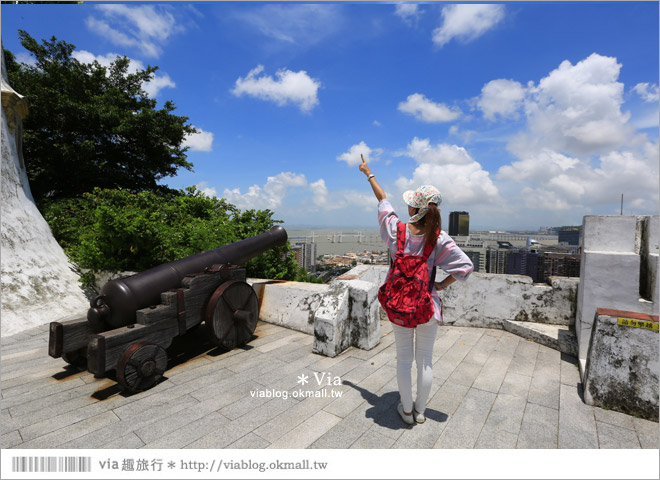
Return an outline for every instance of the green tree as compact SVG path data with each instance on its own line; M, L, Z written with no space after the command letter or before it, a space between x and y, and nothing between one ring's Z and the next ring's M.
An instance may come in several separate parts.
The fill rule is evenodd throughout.
M5 50L6 66L10 84L28 99L30 113L24 122L23 147L29 181L35 199L40 206L44 199L71 198L100 187L105 189L122 188L134 193L149 190L165 189L156 182L165 177L175 175L179 168L191 169L193 165L186 160L186 147L182 146L186 135L197 132L185 116L174 116L175 105L167 100L159 110L155 99L150 99L144 89L144 83L153 79L157 67L148 67L130 74L128 57L119 57L107 68L95 62L85 65L71 56L76 46L53 38L40 44L25 31L19 30L20 43L36 59L36 65L19 64L12 53Z
M225 200L207 196L193 187L175 192L146 192L132 193L123 189L96 189L77 198L49 200L45 203L44 215L60 245L79 268L92 271L82 279L89 283L95 272L102 271L141 271L204 251L214 249L268 231L277 221L272 219L272 212L250 210L243 212ZM275 247L246 263L248 277L295 280L298 266L289 254L289 245Z

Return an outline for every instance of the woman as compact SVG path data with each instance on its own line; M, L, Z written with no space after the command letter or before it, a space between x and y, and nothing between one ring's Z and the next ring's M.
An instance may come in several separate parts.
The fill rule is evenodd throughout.
M435 245L428 259L429 273L437 265L449 275L440 282L435 282L432 291L434 314L430 321L408 328L392 323L395 339L397 358L397 378L401 400L397 407L398 412L404 422L410 425L425 422L424 412L432 384L432 353L438 325L443 325L441 300L438 295L438 290L445 290L457 280L463 281L467 279L473 270L473 264L469 258L441 228L440 211L438 207L442 200L440 192L432 186L426 184L414 191L408 191L403 194L404 201L408 204L409 223L407 224L404 254L421 255L427 242ZM397 250L396 236L399 219L363 157L359 168L366 176L378 201L378 218L381 235L393 257ZM412 379L411 372L414 357L417 367L417 398L413 401L412 394Z

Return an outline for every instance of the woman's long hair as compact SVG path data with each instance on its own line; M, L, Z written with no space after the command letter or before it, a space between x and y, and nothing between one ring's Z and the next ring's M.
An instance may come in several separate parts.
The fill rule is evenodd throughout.
M424 232L425 242L434 244L436 243L441 230L441 219L440 212L437 205L433 202L428 204L429 209L425 216L416 223L424 228Z

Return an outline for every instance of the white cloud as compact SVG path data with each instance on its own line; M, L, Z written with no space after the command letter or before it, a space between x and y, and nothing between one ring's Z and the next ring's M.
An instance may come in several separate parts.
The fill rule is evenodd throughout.
M304 187L308 184L305 176L301 174L295 174L291 172L283 172L274 176L268 177L266 182L263 186L255 185L249 187L247 193L241 193L240 188L230 189L225 189L223 195L229 202L240 208L247 209L267 209L274 210L281 206L284 199L287 193L288 188L293 187Z
M209 186L208 182L204 181L203 181L198 184L195 187L203 193L209 197L217 197L217 192L216 188L212 187L209 187Z
M628 122L630 113L622 111L624 85L618 81L621 66L616 58L602 56L595 53L574 65L565 60L536 85L529 83L524 103L524 111L527 122L526 129L513 136L506 147L517 159L499 168L496 176L511 202L524 204L530 215L561 213L579 218L588 213L613 213L623 192L626 204L635 208L638 213L657 213L659 196L658 181L658 143L648 141L646 135L637 134ZM643 85L635 89L640 94L649 93L650 88Z
M377 160L377 157L382 154L382 149L371 149L363 140L361 142L350 147L349 151L342 154L337 157L337 161L345 161L349 167L353 167L362 163L361 155L363 155L366 162L368 163Z
M212 147L214 135L212 132L208 132L196 127L198 133L186 135L185 140L184 138L183 146L188 147L193 151L203 151L208 152L212 151Z
M379 127L383 125L379 122L380 121L375 120L373 121L373 125Z
M406 155L414 159L420 164L427 163L425 164L445 165L454 164L461 165L470 164L474 162L472 158L464 148L456 145L443 144L439 144L435 147L432 146L429 139L420 139L415 137L407 147Z
M184 29L177 23L168 6L158 5L149 5L131 6L119 4L96 5L97 10L102 14L102 19L91 16L86 19L86 24L89 30L104 37L114 44L124 47L137 47L144 56L157 57L162 53L162 45L174 34Z
M315 205L319 207L326 207L330 205L328 199L328 190L326 185L324 179L319 179L318 181L314 182L309 185L311 191L313 195L313 199L312 200Z
M338 31L342 23L341 10L337 5L322 5L306 4L300 5L289 4L285 5L268 5L252 8L238 7L232 17L247 24L252 28L268 38L287 44L305 47L316 44Z
M462 112L457 108L450 108L443 104L436 103L430 100L420 93L415 93L408 96L405 102L399 103L398 110L412 115L419 120L429 123L449 122L454 120L460 116Z
M422 12L419 8L419 5L415 4L405 3L407 4L397 4L395 7L395 14L401 18L406 24L410 26L416 23L420 19Z
M443 21L442 25L434 30L433 35L433 42L440 46L443 46L454 38L467 42L478 38L499 23L504 17L505 10L504 5L490 4L456 4L443 7L442 13Z
M497 174L497 178L506 180L521 181L529 181L543 183L550 177L561 175L565 172L575 167L580 161L579 159L567 156L553 150L546 148L532 154L526 155L519 160L513 162L509 165L501 166Z
M642 99L646 102L658 102L660 99L659 89L658 85L654 84L644 83L637 83L633 88L634 91L639 94Z
M463 130L457 125L452 125L450 128L448 134L453 135L460 137L465 144L469 144L474 135L477 133L475 130Z
M525 102L525 112L528 123L528 131L523 142L519 137L516 141L519 145L526 143L534 150L547 148L573 155L586 155L607 152L622 146L631 140L633 132L631 126L627 124L630 114L621 110L623 99L623 84L617 81L621 66L615 58L602 56L595 53L573 66L569 61L563 61L558 68L542 79L537 86L530 84L528 88L529 95Z
M473 205L477 205L501 201L498 190L492 181L489 174L479 163L474 160L464 148L454 145L440 144L433 148L428 139L419 139L415 137L408 146L406 155L414 159L418 164L413 173L411 178L401 177L395 182L401 192L419 187L424 184L432 184L441 191L443 198L450 201L452 205L459 205L463 208Z
M321 86L320 81L312 78L304 71L295 72L283 69L276 72L276 80L271 76L266 75L258 76L264 69L263 65L259 65L250 71L246 77L237 79L232 93L238 97L246 95L274 102L281 107L290 103L297 104L302 112L310 112L318 103L317 91Z
M173 88L177 86L167 73L160 75L154 73L154 77L151 81L143 83L143 88L150 98L156 97L163 88ZM111 63L116 60L119 54L111 53L104 55L95 55L88 51L82 50L76 50L71 54L74 58L83 63L92 63L96 61L101 65L105 67L110 67ZM141 61L133 59L129 59L130 61L128 69L128 73L134 73L140 70L144 70L145 66Z
M36 67L37 64L35 59L33 56L26 52L20 52L16 54L16 61L19 63L23 63L30 66L35 67Z
M497 114L503 117L516 117L525 97L525 90L519 82L505 79L499 79L488 82L482 89L481 94L477 102L477 106L483 113L485 118L489 120L494 120Z

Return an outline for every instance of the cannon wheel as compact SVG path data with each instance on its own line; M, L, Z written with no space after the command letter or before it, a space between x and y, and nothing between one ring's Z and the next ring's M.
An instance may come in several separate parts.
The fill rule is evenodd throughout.
M250 285L242 281L234 280L225 282L217 288L211 297L207 306L205 323L212 341L216 345L226 350L230 350L247 342L251 339L257 325L259 313L258 300L256 294Z
M165 351L161 346L148 342L139 342L133 344L124 351L117 365L116 371L118 382L131 392L137 392L145 390L155 385L162 377L167 365L167 355Z

